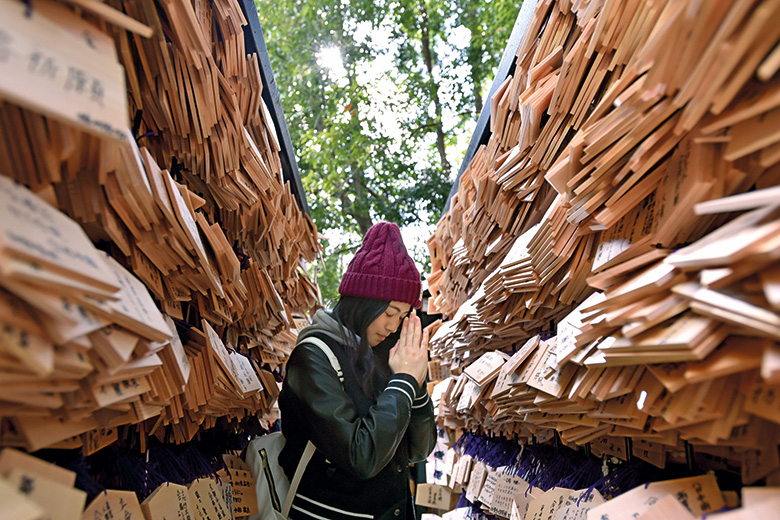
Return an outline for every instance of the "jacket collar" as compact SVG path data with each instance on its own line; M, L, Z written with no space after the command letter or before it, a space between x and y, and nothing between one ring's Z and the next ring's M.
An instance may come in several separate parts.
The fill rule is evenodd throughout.
M315 334L324 335L333 339L340 343L345 343L346 345L354 347L358 345L360 341L360 337L337 321L330 313L324 310L318 310L313 317L312 324L301 331L298 337L298 341Z

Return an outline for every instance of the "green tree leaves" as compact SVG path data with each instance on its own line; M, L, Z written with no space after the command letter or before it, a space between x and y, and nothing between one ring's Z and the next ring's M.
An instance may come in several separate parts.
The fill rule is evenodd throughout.
M483 101L482 97L498 63L520 5L500 0L378 0L255 0L302 178L313 219L322 235L331 239L325 242L325 271L317 274L325 306L335 303L339 278L366 231L377 220L391 220L403 226L422 224L432 230L441 213ZM407 244L419 266L427 267L426 248Z

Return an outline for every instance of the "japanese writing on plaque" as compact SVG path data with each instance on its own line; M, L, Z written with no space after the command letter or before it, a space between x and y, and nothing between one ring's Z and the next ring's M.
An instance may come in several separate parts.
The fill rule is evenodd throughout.
M0 6L0 18L3 22L0 32L0 92L17 103L31 107L39 112L55 115L116 139L125 141L129 124L126 107L127 99L122 68L115 58L104 51L109 36L94 29L78 36L65 27L82 27L85 23L76 13L51 6L51 2L39 0L31 16L25 16L25 5L14 2L3 2Z

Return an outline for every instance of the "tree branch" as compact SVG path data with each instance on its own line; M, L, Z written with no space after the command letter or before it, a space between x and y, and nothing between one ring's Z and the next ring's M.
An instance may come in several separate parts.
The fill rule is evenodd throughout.
M374 190L367 186L363 186L364 189L373 197L378 199L382 199L381 198L380 194L376 193Z
M339 256L344 254L345 253L355 251L359 248L361 244L359 243L360 244L352 245L345 245L330 254L333 256Z
M410 137L414 137L416 133L426 128L434 127L438 127L440 123L433 121L432 122L420 125L410 131ZM466 116L467 115L472 115L472 110L466 110L459 113L455 114L456 117Z

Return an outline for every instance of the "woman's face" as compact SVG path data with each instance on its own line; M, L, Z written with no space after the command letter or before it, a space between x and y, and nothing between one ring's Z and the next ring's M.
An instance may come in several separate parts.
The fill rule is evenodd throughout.
M411 305L403 302L392 301L384 312L371 323L367 329L367 339L370 346L375 347L380 343L388 336L397 330L401 325L403 320L409 313L411 309Z

